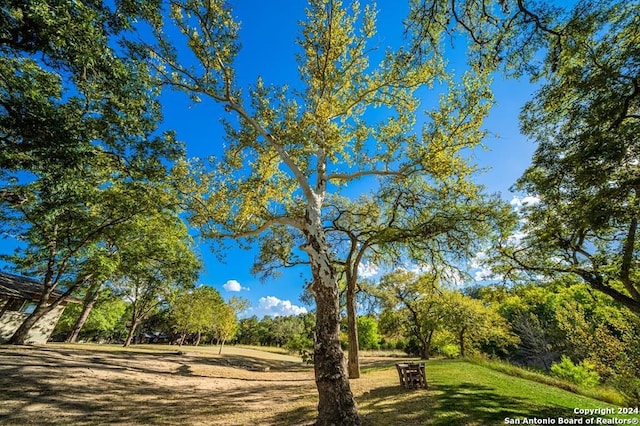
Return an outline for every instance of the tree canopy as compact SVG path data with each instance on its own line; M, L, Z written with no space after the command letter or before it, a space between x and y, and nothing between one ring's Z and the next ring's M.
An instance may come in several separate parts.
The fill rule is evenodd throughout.
M196 345L199 343L199 338L202 333L213 328L215 319L221 312L224 302L218 291L211 287L204 286L192 290L178 296L171 306L172 318L178 332L182 334L180 344L182 345L185 336L189 333L197 333L198 337Z
M523 239L506 241L504 253L512 260L511 265L539 273L564 273L579 276L595 289L608 295L640 315L640 282L638 278L638 247L637 235L639 213L638 184L639 178L638 135L640 131L640 68L637 25L640 19L640 8L637 2L586 3L578 3L568 20L559 24L561 35L557 49L547 57L543 71L544 82L532 100L527 103L522 113L522 131L539 144L531 165L515 186L538 200L523 208Z
M120 225L143 214L160 210L176 210L177 204L163 185L168 163L182 155L182 147L170 133L161 136L157 131L160 111L150 73L143 58L131 55L119 41L136 20L149 18L155 7L152 3L118 2L110 7L102 4L69 1L32 3L23 1L10 1L0 8L0 224L3 234L13 236L22 242L13 256L2 256L22 272L43 281L44 287L38 307L11 339L15 343L23 342L27 331L48 310L52 309L76 289L113 267L109 244ZM49 300L55 287L64 287L65 297Z
M384 308L382 316L384 320L386 329L396 327L401 329L403 334L410 337L418 355L424 359L429 359L432 354L432 343L442 335L450 334L451 342L457 344L459 356L465 356L471 350L475 350L482 346L491 348L495 351L506 352L509 346L514 346L518 340L510 331L507 323L495 309L485 305L482 301L470 297L448 286L444 278L436 273L425 273L419 274L409 271L397 271L382 277L378 291Z

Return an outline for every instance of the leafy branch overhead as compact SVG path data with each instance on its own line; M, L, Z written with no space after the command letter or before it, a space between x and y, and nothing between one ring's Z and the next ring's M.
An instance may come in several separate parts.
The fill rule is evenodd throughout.
M14 0L0 7L0 179L0 232L20 240L19 249L12 255L2 255L22 272L42 281L44 287L38 306L13 336L11 343L24 343L29 330L37 320L63 302L73 291L106 279L119 261L114 241L119 240L118 232L132 231L127 225L142 217L161 216L175 220L178 214L176 193L164 182L170 163L183 155L183 149L170 132L160 133L157 126L162 117L155 87L145 61L129 52L122 40L137 21L149 19L156 11L156 6L125 1L111 7L96 3L66 1L33 3ZM62 298L51 297L55 288L64 289ZM189 240L184 228L181 236Z
M298 41L301 52L298 57L302 88L268 86L261 78L243 94L234 79L233 60L238 49L237 24L231 24L232 12L215 2L208 8L191 2L183 5L172 4L172 17L199 61L194 65L184 66L175 49L162 40L152 48L157 61L155 69L166 82L195 96L205 96L224 104L227 111L236 115L225 120L226 148L224 158L214 159L215 170L206 178L200 173L197 177L209 195L197 198L194 204L196 220L212 236L254 236L277 224L304 230L304 204L316 200L320 203L328 186L339 190L349 184L372 177L396 179L398 186L411 175L426 175L435 181L449 181L461 191L474 191L473 186L464 179L474 171L459 153L478 144L484 134L480 125L491 104L487 75L472 72L454 83L437 55L416 57L408 48L393 52L377 52L371 40L375 32L375 12L369 8L341 9L339 2L315 2L309 12L315 14L305 26ZM432 100L439 105L428 113L428 119L420 135L414 130L419 117L418 110L425 86L435 88ZM177 180L184 180L191 165L185 165ZM376 55L381 58L378 64L370 63Z
M640 74L637 25L640 18L638 2L616 2L604 5L578 5L563 26L563 43L557 62L546 68L546 81L524 108L521 117L522 131L539 143L531 164L514 187L532 196L539 202L524 207L521 212L524 220L523 237L517 241L503 240L503 252L510 260L504 267L529 270L539 274L568 274L580 277L593 288L606 294L636 313L640 313L640 284L638 280L638 252L637 229L640 212L638 199L639 161L638 135L640 130ZM548 57L547 66L555 58Z

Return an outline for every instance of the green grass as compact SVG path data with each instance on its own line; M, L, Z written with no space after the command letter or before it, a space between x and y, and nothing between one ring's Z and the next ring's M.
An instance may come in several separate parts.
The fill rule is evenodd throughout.
M537 382L546 384L588 397L619 406L625 405L625 396L615 389L607 386L583 387L537 371L519 367L509 363L478 358L471 358L467 360L474 364L483 366L509 375L526 379Z
M524 419L553 419L559 425L558 418L582 419L586 421L585 417L601 417L574 414L574 409L591 409L616 408L615 406L545 384L518 377L514 377L486 367L459 360L435 360L427 362L427 374L429 382L429 390L406 390L398 386L378 387L360 397L358 402L365 416L366 425L393 425L397 424L454 426L459 425L495 425L508 424L505 419L513 419L522 423ZM612 417L631 419L638 416L616 416ZM379 375L378 371L371 375Z

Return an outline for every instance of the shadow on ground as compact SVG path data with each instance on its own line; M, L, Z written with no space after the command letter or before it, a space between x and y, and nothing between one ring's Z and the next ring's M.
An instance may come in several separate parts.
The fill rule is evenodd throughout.
M566 407L532 406L531 401L525 398L500 396L493 388L473 383L462 383L454 385L431 384L429 390L423 389L410 390L397 386L382 387L374 389L359 398L359 403L365 413L364 424L368 426L389 425L400 422L404 425L433 425L444 426L467 425L503 425L506 418L516 419L529 418L556 418L566 413Z
M131 425L144 424L167 425L311 425L315 419L317 396L311 367L285 359L262 359L258 357L230 354L219 357L196 352L112 352L95 350L31 347L1 347L0 355L0 424ZM460 378L454 382L431 380L429 389L406 389L399 386L393 359L374 359L364 363L371 371L352 383L365 426L425 425L448 426L464 425L485 426L504 424L506 418L556 418L566 414L568 408L537 404L525 396L506 396L489 385L476 383Z
M98 351L54 350L26 347L15 349L9 347L0 349L0 387L2 395L0 407L0 424L62 424L85 425L118 424L145 424L168 425L180 424L217 425L242 425L251 420L253 425L308 423L313 420L314 398L313 381L306 377L309 373L291 374L296 379L288 382L281 379L270 381L268 373L253 372L267 367L277 370L289 368L287 361L263 360L250 357L234 356L221 359L204 356L173 353L102 353ZM226 369L232 373L262 376L267 380L228 377L205 377L191 373L194 367L205 368L219 365L236 367ZM273 375L281 375L286 373L277 372Z
M200 357L195 354L188 355L194 359L203 364L224 366L228 366L236 368L241 368L250 371L275 371L298 372L312 371L312 367L301 362L274 360L268 360L257 357L234 355L227 355L218 358L204 357Z

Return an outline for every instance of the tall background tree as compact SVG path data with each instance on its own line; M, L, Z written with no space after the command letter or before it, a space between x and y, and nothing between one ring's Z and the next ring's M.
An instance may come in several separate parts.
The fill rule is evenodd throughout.
M278 246L271 241L285 241L281 246L289 256L306 256L312 274L311 291L317 304L314 354L316 381L319 393L318 424L360 424L343 364L343 354L339 344L340 315L336 267L326 228L327 206L330 196L360 183L373 182L372 186L427 181L439 172L437 158L446 163L452 160L439 153L441 145L466 143L468 148L479 142L481 121L488 109L490 96L486 76L479 67L457 80L449 76L441 57L432 50L415 49L412 33L408 33L404 46L377 51L372 40L375 34L376 9L355 2L347 7L339 1L310 1L298 40L300 83L293 88L271 86L260 77L243 92L236 78L234 60L239 48L238 27L226 2L171 2L171 22L184 36L182 42L172 36L172 41L190 47L190 59L181 57L160 26L155 27L158 43L150 47L156 60L156 69L169 85L186 91L196 101L203 98L222 104L232 117L225 120L227 146L210 175L195 177L208 189L200 195L193 193L193 223L199 225L206 237L214 239L229 237L260 244L264 252ZM418 108L432 107L422 134L416 127ZM420 103L428 88L437 84L430 106ZM184 167L185 175L178 178L189 192L187 172L194 167ZM457 134L453 129L461 126L468 130Z
M638 134L640 119L640 68L637 27L640 16L640 4L636 1L580 1L566 7L516 1L468 0L459 2L422 0L414 3L412 27L427 40L434 26L449 31L460 30L467 35L474 54L470 58L487 67L505 70L517 76L527 76L541 84L533 99L526 104L521 115L522 132L539 144L531 165L514 187L540 201L522 208L525 239L504 237L502 253L512 260L506 271L527 270L538 274L578 276L593 288L606 294L635 313L640 312L640 290L637 272L638 245L636 236L638 225ZM437 12L444 9L452 19L439 21Z
M196 341L193 343L197 346L200 342L202 333L213 328L217 317L222 316L222 309L224 302L218 291L211 287L203 286L184 293L178 296L171 305L171 315L177 331L180 335L180 339L179 344L182 345L188 334L196 333Z
M154 313L162 306L171 303L180 292L193 286L201 265L193 250L186 226L178 216L165 214L152 217L146 217L144 221L137 222L138 226L127 234L130 242L122 247L122 263L118 271L114 276L112 283L115 292L131 303L131 312L128 335L124 346L129 345L140 322Z
M549 54L543 70L546 81L522 112L522 131L539 144L530 166L515 187L540 200L523 207L523 231L526 237L505 249L514 266L541 273L574 275L581 278L593 288L606 294L640 316L639 246L637 235L640 206L638 195L640 176L640 72L640 53L637 26L640 19L640 4L636 2L612 2L608 3L580 3L567 21L562 23L562 37L556 54Z
M435 333L444 328L449 308L446 302L446 297L436 274L426 274L420 275L407 271L399 271L383 277L380 284L380 295L386 310L395 313L395 320L411 337L418 350L421 359L429 359L431 354L431 344Z
M93 282L102 271L92 270L99 252L106 250L105 236L117 226L147 211L176 208L172 204L160 205L167 200L158 184L165 178L167 160L174 160L182 154L182 148L170 134L157 135L156 128L160 115L149 73L143 61L136 60L117 44L122 33L131 28L132 22L151 17L155 5L123 1L108 6L101 3L9 1L0 6L0 223L3 235L21 240L18 251L14 255L4 256L17 270L40 280L45 285L38 306L11 338L11 343L23 343L30 328L48 311L79 287ZM53 300L51 294L55 288L63 288L64 297Z

